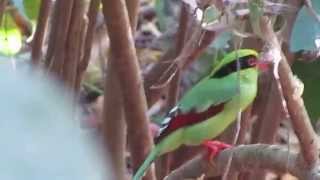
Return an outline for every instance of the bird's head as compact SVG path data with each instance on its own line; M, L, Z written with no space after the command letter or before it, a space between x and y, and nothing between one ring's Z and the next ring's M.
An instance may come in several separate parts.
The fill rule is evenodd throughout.
M240 49L232 52L226 55L215 67L212 72L212 75L219 77L221 77L233 72L236 72L240 67L240 70L246 68L256 68L264 72L267 68L268 70L269 63L265 61L259 59L259 55L258 54L255 50L249 49ZM238 68L238 61L240 66Z

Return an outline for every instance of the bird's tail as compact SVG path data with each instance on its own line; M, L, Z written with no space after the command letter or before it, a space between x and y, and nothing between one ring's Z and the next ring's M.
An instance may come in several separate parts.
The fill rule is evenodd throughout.
M160 149L156 147L152 149L152 150L147 157L143 163L139 168L135 174L133 178L133 180L141 180L144 175L144 174L149 167L159 154L160 153Z

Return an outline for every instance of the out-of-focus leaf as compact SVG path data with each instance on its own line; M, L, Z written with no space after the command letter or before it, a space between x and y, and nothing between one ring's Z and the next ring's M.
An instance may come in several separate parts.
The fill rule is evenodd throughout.
M204 24L208 24L214 22L220 15L221 14L217 8L214 7L216 6L210 6L206 8L203 12L203 17L202 21Z
M306 7L303 7L299 12L298 16L294 25L291 37L290 44L290 50L294 52L301 50L307 50L312 51L316 50L320 48L320 24L308 11ZM320 13L320 1L318 0L312 0L313 7L317 13Z
M161 30L165 30L167 25L166 20L166 16L164 12L165 2L164 0L156 0L155 3L155 8L156 12L159 25L159 27Z
M316 61L312 63L305 63L297 61L296 61L293 66L293 70L296 75L301 79L304 84L304 88L303 97L305 104L311 119L313 122L319 118L320 116L320 98L319 94L320 90L320 78L320 62Z
M167 30L173 26L177 25L177 24L179 13L181 1L177 0L155 0L155 9L157 17L157 20L159 24L159 28L162 32L166 30Z
M10 14L10 13L6 11L3 15L2 24L0 24L0 28L13 29L17 28L17 26L14 20Z
M7 29L2 27L1 29L0 27L0 54L10 56L15 54L18 53L21 48L22 44L22 38L21 33L17 28Z
M225 47L228 46L228 42L231 38L232 36L231 32L225 31L226 32L222 32L213 42L210 46L211 47L217 49L227 48Z
M24 0L23 2L25 14L27 15L30 20L36 21L39 13L39 9L41 1L42 0Z

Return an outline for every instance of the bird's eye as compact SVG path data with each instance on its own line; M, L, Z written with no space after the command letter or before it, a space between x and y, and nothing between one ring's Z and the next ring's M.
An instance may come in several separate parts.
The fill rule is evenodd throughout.
M248 63L250 66L254 66L257 65L257 60L254 58L250 58L249 60L248 58Z

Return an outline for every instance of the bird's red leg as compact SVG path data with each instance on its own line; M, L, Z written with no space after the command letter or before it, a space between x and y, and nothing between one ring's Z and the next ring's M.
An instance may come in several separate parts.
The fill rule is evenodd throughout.
M207 141L203 142L203 144L206 148L207 146L208 152L208 160L211 162L214 157L221 151L227 148L231 148L232 146L228 144L218 141Z

